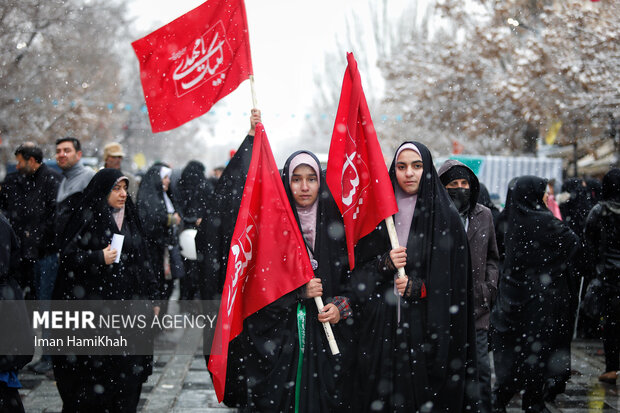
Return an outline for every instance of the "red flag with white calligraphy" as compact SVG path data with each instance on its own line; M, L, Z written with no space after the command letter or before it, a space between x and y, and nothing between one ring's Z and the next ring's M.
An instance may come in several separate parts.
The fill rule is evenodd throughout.
M220 402L224 397L229 342L242 332L244 319L255 312L286 294L307 283L314 275L304 242L289 202L263 126L260 122L256 127L256 134L254 138L252 156L229 253L226 276L208 368L212 375L216 393Z
M343 217L345 229L350 267L355 268L354 247L357 241L372 231L382 220L398 211L393 189L364 94L356 61L352 53L347 53L348 66L345 74L329 152L326 176L326 181Z
M173 129L207 112L216 102L236 89L238 85L253 74L245 8L243 0L210 0L198 7L132 44L140 64L141 80L153 133Z

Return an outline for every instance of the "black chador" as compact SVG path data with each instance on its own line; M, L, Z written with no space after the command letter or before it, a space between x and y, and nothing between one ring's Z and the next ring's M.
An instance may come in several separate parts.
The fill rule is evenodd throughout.
M141 225L133 202L128 196L122 211L113 210L108 203L108 197L114 186L121 181L129 182L119 170L107 168L99 171L93 178L85 190L81 206L75 215L76 221L69 224L76 231L61 253L58 276L53 295L54 300L139 300L154 299L158 297L157 284L150 266ZM63 411L107 411L130 412L136 411L142 384L152 372L152 356L129 355L125 356L53 356L54 370L59 392L63 401ZM103 250L108 246L114 233L123 234L124 240L119 263L105 264Z
M174 220L172 216L176 208L175 199L169 197L170 190L164 192L162 184L162 169L170 171L167 165L162 163L156 163L148 169L141 182L138 192L136 206L144 232L146 244L151 260L151 264L158 283L163 306L162 311L167 307L167 301L172 293L174 280L166 278L164 264L166 247L177 244Z
M331 302L342 308L340 321L332 327L341 355L332 356L322 325L318 320L317 308L313 298L309 299L304 298L304 286L286 295L247 318L244 323L244 331L249 349L244 365L248 386L248 404L251 411L274 412L319 412L346 411L350 409L351 393L347 386L352 383L351 350L351 318L343 319L342 315L348 312L348 301L344 287L347 283L348 265L342 219L335 203L327 187L324 174L318 171L319 186L313 235L308 236L312 231L312 225L308 226L308 220L300 217L289 183L291 163L303 156L316 172L320 164L314 155L308 152L295 152L287 161L283 170L283 181L288 198L307 245L316 276L322 280L324 304Z
M439 179L429 150L421 143L407 142L402 145L417 151L423 161L423 167L406 243L407 260L405 272L411 281L412 295L400 298L395 294L394 285L395 272L388 263L391 246L385 224L381 224L371 233L360 240L356 248L356 267L352 274L352 290L355 306L358 370L356 375L357 411L408 412L457 412L476 411L477 389L475 332L474 328L472 280L467 239L460 217ZM396 155L389 171L395 191L399 190L396 174ZM399 201L399 211L405 206Z
M195 241L200 269L200 294L202 300L215 300L220 298L225 280L229 250L234 231L236 218L238 214L252 154L254 136L247 135L218 180L212 196L206 206L204 222L198 227ZM229 343L229 353L239 355L239 357L228 357L224 402L227 406L238 407L246 405L246 382L243 369L243 356L246 352L245 347L244 331ZM205 359L208 363L208 346L205 346ZM205 329L205 343L211 338Z
M497 300L491 315L491 324L494 329L492 339L495 369L497 378L494 390L495 403L498 408L504 407L516 392L526 389L522 399L524 411L543 411L543 391L557 392L563 389L543 387L546 379L566 381L570 372L570 339L572 331L569 286L570 267L571 259L578 250L579 240L565 223L555 218L547 208L543 200L547 184L545 179L533 176L524 176L517 179L511 187L510 201L503 212L505 219L505 261L500 279Z

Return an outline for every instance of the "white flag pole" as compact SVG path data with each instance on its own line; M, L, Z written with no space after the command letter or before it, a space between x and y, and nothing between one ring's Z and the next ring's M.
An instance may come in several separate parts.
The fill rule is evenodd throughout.
M322 322L323 326L332 354L335 355L340 354L338 346L336 342L329 322ZM321 297L314 297L315 302L319 313L321 312L324 306L323 301Z
M384 219L387 227L388 232L392 248L393 249L399 247L399 243L394 223L393 216L390 216ZM402 268L398 268L398 277L401 278L405 276L405 271L404 267L400 267Z
M253 108L258 108L257 98L256 95L255 88L254 75L249 75L251 90L253 106Z

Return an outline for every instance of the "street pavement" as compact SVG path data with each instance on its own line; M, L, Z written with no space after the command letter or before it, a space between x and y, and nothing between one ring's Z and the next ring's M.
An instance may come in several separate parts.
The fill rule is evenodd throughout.
M198 331L189 329L175 336L166 331L156 340L156 346L161 349L170 350L155 356L154 371L143 387L139 408L140 412L158 413L165 412L184 413L197 412L216 413L237 411L218 404L202 353L202 338ZM563 412L609 412L620 411L619 386L599 383L596 377L604 371L604 360L602 344L599 340L576 340L572 346L572 368L573 372L565 393L557 397L555 404L547 404L550 413ZM20 391L26 412L62 412L62 403L56 388L56 381L45 375L37 375L24 368L19 377L24 387ZM507 409L508 413L520 413L520 396L515 396ZM170 309L178 312L178 306L171 302ZM194 351L187 351L188 347Z

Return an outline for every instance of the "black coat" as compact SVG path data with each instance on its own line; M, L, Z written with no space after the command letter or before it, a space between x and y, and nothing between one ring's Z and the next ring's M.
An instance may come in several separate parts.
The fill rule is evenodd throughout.
M41 164L35 173L28 177L17 172L7 175L0 191L0 207L5 213L21 244L22 258L35 261L45 256L55 252L55 242L54 221L56 206L56 198L59 185L62 179L62 175L45 164Z
M332 355L322 326L318 320L318 312L314 299L302 298L305 286L280 298L247 318L244 323L244 333L247 338L247 350L249 355L245 363L245 371L248 381L248 400L252 411L273 412L294 412L295 394L299 390L299 412L317 412L350 411L353 396L351 386L353 378L352 363L353 357L351 320L342 320L332 327L341 355ZM319 266L314 272L322 281L324 303L329 303L334 296L347 296L348 264L342 218L326 184L323 172L320 177L314 256ZM289 183L289 166L292 159L301 152L295 152L287 161L283 170L284 187L297 220L299 221ZM305 312L304 354L300 364L300 348L297 318L298 304ZM319 166L318 160L311 154Z
M407 245L406 275L421 279L426 285L427 297L422 299L410 298L401 299L401 322L397 324L397 303L399 298L394 294L394 273L385 266L386 255L391 249L387 231L383 223L367 236L360 240L356 248L356 266L352 274L352 292L358 306L357 320L358 358L359 368L357 372L358 411L417 411L430 402L436 412L465 412L468 406L476 412L477 396L476 350L474 321L472 280L467 237L459 215L439 179L429 151L423 144L413 142L420 151L424 167ZM389 172L393 185L397 186L394 160Z
M506 254L496 302L491 315L491 324L494 330L491 340L496 355L495 369L499 384L510 383L518 389L525 388L535 392L541 389L546 378L564 376L564 380L568 379L570 356L570 341L572 334L572 316L570 308L571 299L569 287L572 272L571 261L579 249L579 239L565 223L555 218L543 202L546 180L531 176L517 178L512 187L510 201L503 212L506 224L505 239ZM515 348L520 348L520 352L515 352ZM542 403L542 390L539 396Z

